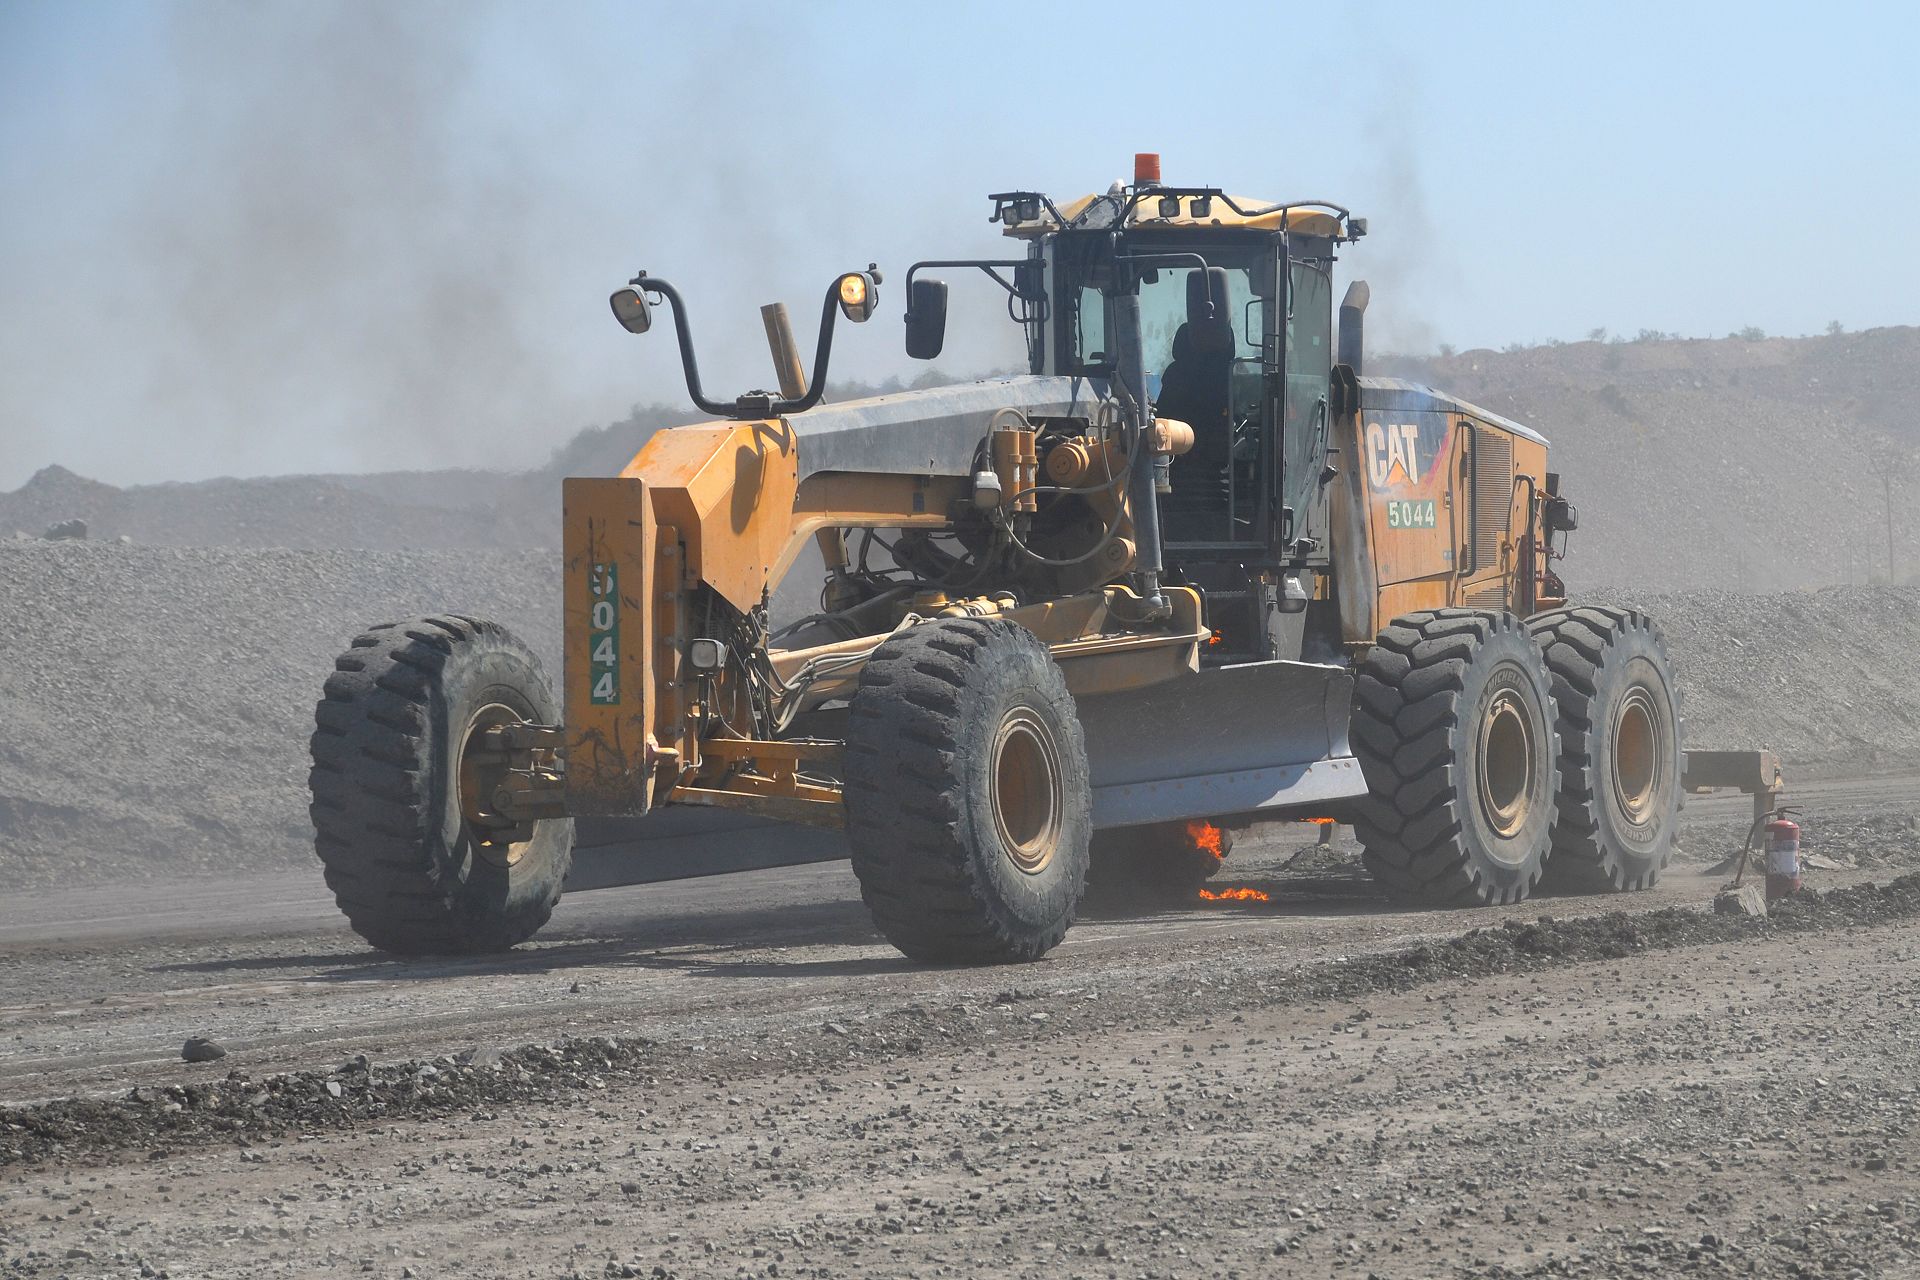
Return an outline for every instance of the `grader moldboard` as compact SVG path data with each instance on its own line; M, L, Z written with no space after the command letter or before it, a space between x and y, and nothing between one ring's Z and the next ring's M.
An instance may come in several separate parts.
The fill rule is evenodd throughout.
M1075 917L1092 861L1192 891L1219 860L1187 834L1276 818L1335 815L1354 824L1373 878L1393 897L1428 905L1513 903L1544 879L1580 889L1643 890L1669 859L1684 777L1675 694L1660 630L1640 611L1569 603L1554 564L1576 519L1536 431L1427 387L1362 375L1365 284L1347 289L1336 342L1331 276L1336 249L1365 235L1365 221L1325 201L1271 204L1159 181L1157 157L1140 156L1134 182L1063 205L1027 190L992 195L992 220L1025 249L1003 259L916 262L905 274L907 354L924 361L942 352L949 289L932 271L984 272L1026 337L1029 374L823 405L836 317L865 322L878 306L879 270L844 273L828 288L809 382L782 313L766 313L781 390L713 401L703 389L682 296L644 271L610 300L623 327L644 334L661 303L671 311L691 399L715 421L658 432L618 477L566 479L563 700L528 647L493 622L448 614L369 629L338 660L316 711L311 809L327 880L354 928L376 947L404 954L511 948L547 922L568 873L576 816L644 815L672 806L711 806L840 830L877 928L907 956L930 963L1031 961L1059 943ZM768 601L810 539L827 566L818 613L772 631Z

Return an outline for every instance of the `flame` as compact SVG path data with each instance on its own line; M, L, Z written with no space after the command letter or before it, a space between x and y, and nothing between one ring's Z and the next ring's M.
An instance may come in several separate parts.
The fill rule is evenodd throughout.
M1336 819L1329 817L1308 817L1300 820L1306 823L1317 825L1336 825Z
M1270 901L1269 893L1243 886L1214 891L1203 888L1199 890L1200 899L1208 901L1250 901L1263 902Z
M1223 858L1224 854L1221 830L1213 824L1204 820L1191 820L1186 825L1186 834L1193 847L1211 854L1217 858Z

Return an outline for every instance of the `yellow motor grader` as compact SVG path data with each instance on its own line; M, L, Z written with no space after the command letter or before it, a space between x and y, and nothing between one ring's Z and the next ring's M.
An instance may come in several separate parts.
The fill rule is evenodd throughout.
M709 399L681 293L644 271L611 296L616 319L635 334L670 310L691 399L710 420L656 433L619 476L565 480L564 672L558 698L534 653L496 623L448 614L370 628L340 657L316 711L311 809L327 880L356 931L399 954L510 948L546 922L568 874L576 817L633 816L698 805L840 830L877 928L906 955L929 962L1029 961L1056 946L1074 919L1093 859L1145 878L1195 884L1218 860L1190 836L1274 818L1335 814L1355 825L1369 871L1391 895L1419 903L1511 903L1546 877L1576 888L1630 890L1652 885L1671 853L1684 766L1668 659L1656 625L1633 609L1569 605L1554 564L1576 519L1537 432L1431 388L1363 374L1364 283L1332 305L1335 251L1365 235L1365 221L1328 202L1271 203L1162 182L1145 156L1133 182L1062 205L1031 190L992 195L992 217L1018 246L1004 258L916 262L904 273L906 353L929 360L943 348L951 272L1001 294L1027 345L1028 373L842 403L822 402L837 320L867 321L880 303L880 270L845 272L827 288L810 375L782 315L767 313L780 390ZM826 565L817 611L775 628L771 593L811 545Z

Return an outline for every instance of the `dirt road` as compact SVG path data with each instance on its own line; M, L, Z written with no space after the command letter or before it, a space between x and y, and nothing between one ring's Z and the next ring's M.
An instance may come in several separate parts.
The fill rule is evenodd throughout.
M318 1101L312 1125L91 1148L80 1131L0 1179L0 1254L17 1274L306 1275L335 1270L391 1275L1424 1275L1449 1274L1902 1274L1915 1265L1920 1193L1908 1164L1920 975L1910 922L1747 936L1666 950L1637 937L1506 972L1401 979L1388 956L1486 924L1703 902L1720 881L1683 864L1650 896L1540 901L1503 911L1399 913L1330 859L1288 861L1305 836L1293 830L1237 855L1234 882L1267 889L1274 902L1095 912L1044 965L985 971L915 970L873 938L842 865L589 894L568 902L543 942L497 961L405 965L368 955L299 880L268 880L175 900L130 894L10 901L0 925L0 1097L9 1102L129 1089L181 1110L154 1086L306 1068ZM1912 818L1920 791L1911 777L1813 785L1802 791L1833 853ZM437 1061L406 1080L410 1094L451 1096L439 1110L347 1113L366 1077L325 1075L349 1056ZM488 1065L495 1049L599 1034L635 1037L561 1091L541 1090L535 1059ZM1742 802L1713 800L1687 811L1689 852L1705 857L1737 839ZM205 1031L232 1050L215 1065L180 1064L179 1041ZM517 1086L460 1094L459 1050ZM1825 873L1826 884L1892 872Z

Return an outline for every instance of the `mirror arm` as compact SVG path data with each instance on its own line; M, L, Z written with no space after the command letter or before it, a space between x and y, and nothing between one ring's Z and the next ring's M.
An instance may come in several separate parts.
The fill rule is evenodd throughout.
M993 260L983 259L931 260L917 262L908 268L905 283L909 298L915 274L922 268L978 268L1011 296L1027 302L1043 300L1044 294L1037 297L1023 293L1015 283L1001 276L995 268L1019 269L1030 265L1032 258Z
M631 281L632 286L660 296L665 299L672 311L681 359L690 397L701 411L718 416L732 416L734 407L709 400L704 396L683 301L677 290L665 280L649 276L642 272Z
M678 291L666 280L646 275L643 271L630 282L635 287L664 298L673 314L678 344L690 398L702 412L725 418L752 418L805 412L816 405L824 393L838 303L839 276L827 287L811 381L804 396L796 400L773 399L763 395L746 395L731 404L710 400L704 395L683 301Z

